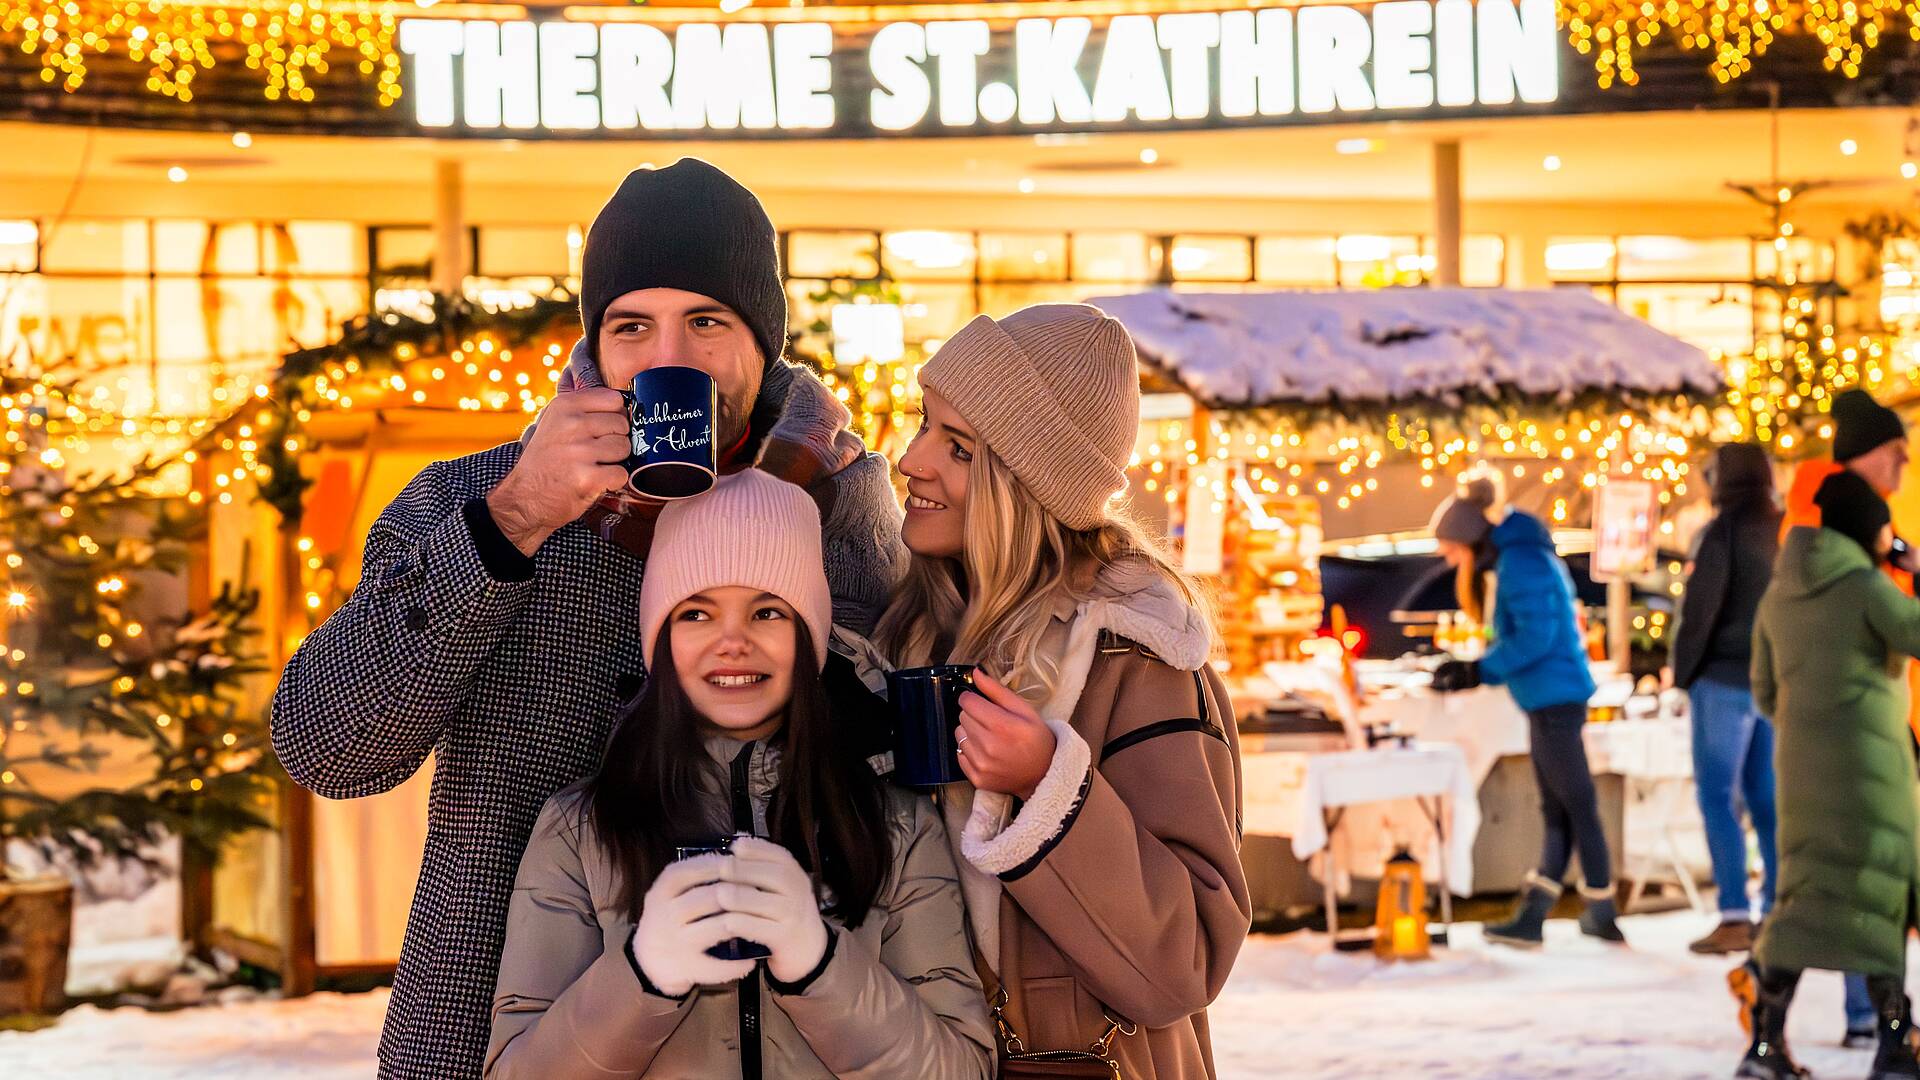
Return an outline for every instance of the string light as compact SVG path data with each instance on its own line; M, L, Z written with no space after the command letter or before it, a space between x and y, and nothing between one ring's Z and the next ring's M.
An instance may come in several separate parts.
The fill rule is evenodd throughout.
M390 106L401 96L401 61L393 46L398 24L393 12L376 5L318 0L246 0L215 6L182 0L0 0L0 41L40 57L40 79L70 93L79 89L89 73L88 57L115 53L134 63L148 65L147 90L184 103L194 100L196 80L216 65L216 47L238 46L245 50L245 67L264 76L263 96L270 101L312 102L316 95L309 79L348 64L373 81L379 105Z
M1754 60L1766 53L1779 37L1797 33L1824 44L1823 65L1850 78L1857 76L1866 51L1878 46L1896 21L1903 16L1911 32L1920 35L1920 2L1911 0L1716 0L1712 3L1638 0L1584 0L1559 5L1569 39L1579 53L1592 58L1600 86L1636 85L1640 78L1634 63L1636 53L1663 38L1686 50L1708 53L1710 72L1722 84L1751 72Z

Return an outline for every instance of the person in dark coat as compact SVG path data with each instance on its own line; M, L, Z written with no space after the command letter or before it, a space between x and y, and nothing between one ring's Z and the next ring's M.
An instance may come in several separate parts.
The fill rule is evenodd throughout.
M1580 858L1586 907L1579 921L1582 933L1618 944L1625 940L1617 924L1609 853L1583 739L1589 701L1595 688L1579 628L1574 585L1543 521L1514 509L1496 525L1489 516L1499 495L1490 477L1470 481L1437 509L1431 525L1443 556L1456 570L1461 608L1478 621L1485 621L1487 574L1496 580L1491 608L1492 644L1481 660L1448 660L1435 672L1433 687L1444 694L1486 683L1505 685L1529 721L1530 753L1540 790L1544 832L1542 853L1516 914L1506 922L1485 927L1487 940L1527 949L1541 946L1545 918L1562 893L1562 883L1576 850Z
M1752 948L1755 909L1748 895L1748 849L1740 818L1743 803L1752 822L1765 874L1756 912L1762 917L1770 910L1776 889L1775 805L1772 725L1754 706L1750 677L1754 617L1772 574L1782 514L1776 499L1771 463L1764 448L1754 443L1719 446L1708 466L1715 515L1697 538L1670 648L1674 684L1690 695L1696 788L1717 887L1721 922L1710 934L1690 946L1698 954L1740 953Z
M869 631L906 561L889 465L848 429L850 414L809 370L783 360L788 330L776 231L754 194L711 164L686 158L670 167L631 172L596 218L583 248L582 331L555 395L528 437L427 467L386 507L368 533L359 581L347 602L307 637L287 663L272 703L272 745L292 779L325 798L355 798L391 791L434 758L426 844L378 1052L380 1077L459 1080L481 1076L491 1026L490 1013L516 869L547 797L596 771L620 704L641 692L645 669L634 611L658 510L620 500L628 438L621 386L656 364L699 367L716 380L721 473L757 468L802 486L821 510L825 567L837 624ZM860 696L858 677L830 660L824 678Z
M1907 725L1905 658L1920 656L1920 602L1906 595L1878 569L1891 547L1890 511L1865 478L1845 470L1824 481L1816 496L1824 525L1791 529L1757 614L1751 680L1757 705L1777 726L1780 867L1778 901L1762 930L1751 961L1733 975L1736 993L1750 989L1752 1042L1735 1076L1757 1080L1787 1080L1803 1075L1787 1051L1785 1018L1802 970L1810 968L1863 973L1879 1017L1878 1042L1870 1080L1920 1079L1910 1036L1910 1010L1904 991L1906 944L1920 889L1920 813Z

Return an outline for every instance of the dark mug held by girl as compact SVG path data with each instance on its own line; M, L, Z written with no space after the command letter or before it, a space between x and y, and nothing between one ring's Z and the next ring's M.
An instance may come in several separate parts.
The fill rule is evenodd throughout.
M734 938L719 943L705 950L707 955L719 960L731 961L761 959L771 956L771 951L765 946L743 938ZM675 846L674 862L709 855L725 855L731 852L732 836L722 836L709 842Z
M630 455L621 462L629 474L629 486L635 493L655 499L676 500L703 494L713 486L717 470L715 426L718 413L716 384L709 374L691 367L665 366L641 371L622 394L626 400L629 421Z

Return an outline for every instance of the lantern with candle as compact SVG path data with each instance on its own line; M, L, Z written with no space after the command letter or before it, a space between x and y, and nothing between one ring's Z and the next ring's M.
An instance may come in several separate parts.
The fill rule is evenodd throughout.
M1431 951L1426 912L1426 888L1420 865L1406 847L1401 847L1386 863L1380 883L1376 918L1374 950L1378 957L1388 960L1417 960L1430 958Z

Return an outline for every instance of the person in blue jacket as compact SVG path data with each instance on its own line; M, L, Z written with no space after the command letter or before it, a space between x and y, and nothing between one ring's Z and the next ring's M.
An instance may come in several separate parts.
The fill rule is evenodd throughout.
M1610 942L1625 942L1616 920L1610 858L1582 736L1589 700L1595 688L1579 626L1573 582L1543 522L1527 513L1510 510L1496 526L1491 516L1499 495L1490 477L1469 481L1438 507L1431 524L1442 555L1457 571L1456 587L1463 611L1492 629L1491 645L1481 660L1448 660L1435 671L1433 688L1446 693L1485 684L1505 685L1529 721L1532 760L1541 795L1545 842L1536 870L1530 873L1519 909L1509 921L1485 928L1488 941L1534 949L1542 943L1544 920L1559 898L1573 852L1579 851L1586 907L1579 920L1583 933ZM1495 580L1490 615L1486 596L1489 571Z

